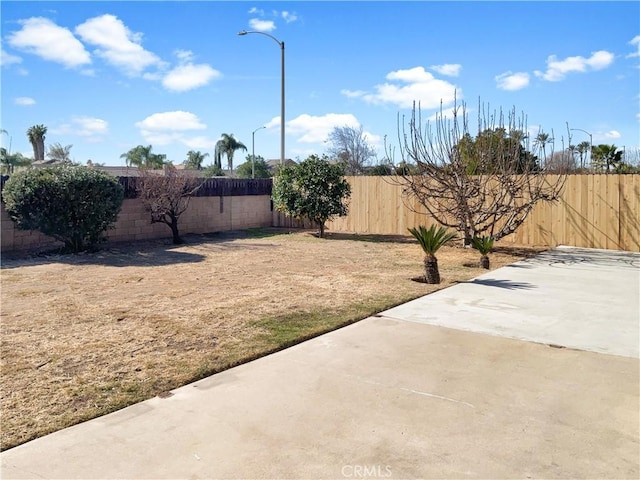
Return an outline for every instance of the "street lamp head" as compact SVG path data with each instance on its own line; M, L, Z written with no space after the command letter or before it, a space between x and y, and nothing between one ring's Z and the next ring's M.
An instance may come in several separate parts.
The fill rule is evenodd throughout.
M247 34L249 33L245 30L241 30L243 31L237 32L239 33L237 34L242 36Z

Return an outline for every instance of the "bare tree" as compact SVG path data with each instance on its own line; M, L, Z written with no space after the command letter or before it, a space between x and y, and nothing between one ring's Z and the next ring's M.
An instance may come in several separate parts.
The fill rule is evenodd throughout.
M169 226L172 232L174 245L183 243L178 231L178 221L180 217L187 209L191 198L202 185L205 180L180 174L173 165L166 165L161 173L144 168L140 168L140 176L137 189L138 195L146 209L151 215L151 223L164 223Z
M376 156L376 151L367 141L362 127L357 128L350 126L334 127L329 135L327 140L331 145L328 151L329 155L346 164L345 173L348 175L355 175L362 174L366 165L370 162L368 161Z
M417 202L441 225L454 228L462 234L466 246L474 237L487 236L497 240L515 232L538 202L552 202L557 200L566 180L566 174L548 175L528 147L526 116L516 116L515 109L505 116L502 111L496 112L478 103L478 133L475 139L469 133L466 105L455 102L452 114L445 115L441 107L433 122L427 120L423 125L420 107L414 106L407 130L404 120L398 128L399 146L403 163L415 165L412 173L397 169L396 179L402 186L403 197L409 208Z

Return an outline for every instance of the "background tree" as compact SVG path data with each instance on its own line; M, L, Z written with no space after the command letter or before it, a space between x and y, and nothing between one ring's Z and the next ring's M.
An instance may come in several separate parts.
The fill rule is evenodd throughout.
M26 167L32 164L32 160L26 157L19 153L10 154L4 147L0 147L0 169L1 173L6 174L11 174L15 171L16 167Z
M154 172L147 168L141 168L138 183L138 195L145 208L151 215L151 223L165 223L171 230L174 244L184 243L179 233L178 222L180 217L188 208L191 198L203 184L203 180L179 174L176 168L172 165L166 165L162 173Z
M223 133L221 139L216 143L215 150L215 164L221 169L221 161L223 154L227 159L229 173L233 173L233 161L234 153L238 150L247 151L247 147L236 139L234 138L233 134L229 134Z
M331 164L325 154L322 158L312 155L305 160L298 164L281 167L274 178L274 183L272 195L275 209L297 218L307 218L318 225L321 239L325 237L325 222L332 218L346 215L348 210L347 203L351 192L349 183L344 179L344 164Z
M546 157L546 145L554 140L548 135L550 134L545 133L540 130L535 139L535 141L538 147L542 149L544 163L546 164L547 155Z
M138 145L127 152L122 154L119 158L125 158L126 164L128 166L133 166L141 168L145 168L160 169L168 163L165 154L158 154L152 153L152 145L142 146L144 145Z
M70 152L72 145L63 146L59 143L55 143L49 146L49 149L47 153L47 157L51 160L62 163L71 163Z
M252 165L252 154L246 156L246 162L238 166L236 170L236 176L240 178L252 178L255 170L255 178L269 178L272 176L268 165L262 156L256 156L254 163Z
M599 144L601 145L593 146L591 154L591 160L594 171L599 172L604 172L609 173L613 170L617 170L623 162L623 151L618 151L616 145Z
M30 127L27 131L27 137L33 148L35 161L40 161L44 160L45 156L45 149L44 144L45 136L47 132L47 127L43 125L37 125Z
M399 171L396 178L403 188L402 193L407 205L413 205L415 200L442 226L454 228L462 234L466 246L474 236L489 236L497 240L516 231L537 203L557 200L567 177L563 175L549 176L535 163L536 156L526 148L526 123L523 116L516 116L514 109L505 117L502 111L489 113L487 107L478 105L478 134L475 139L469 134L466 106L456 102L450 116L445 116L441 108L434 121L423 124L420 107L414 106L408 128L403 123L398 132L402 160L415 166L415 174L407 175Z
M577 169L576 159L573 151L569 148L561 151L555 152L548 157L545 163L545 171L549 173L568 173L575 172Z
M36 230L62 241L68 251L77 252L94 248L104 237L103 232L113 225L121 208L125 191L116 178L104 172L90 168L78 166L62 165L18 171L7 180L2 195L8 213L20 230Z
M202 164L204 160L209 154L204 152L204 154L199 151L190 150L187 154L187 158L184 162L185 167L193 169L202 170Z
M202 176L206 177L207 178L225 176L224 172L219 166L215 164L211 164L206 167L202 172Z
M586 141L583 141L576 146L576 152L578 153L579 157L579 163L580 169L584 169L585 167L586 159L586 155L590 150L590 146L591 148L590 142Z
M346 163L345 172L348 175L359 175L364 173L364 169L376 155L375 149L368 143L364 134L363 127L356 128L351 126L344 126L340 127L335 127L328 136L328 141L330 144L329 155L341 162Z

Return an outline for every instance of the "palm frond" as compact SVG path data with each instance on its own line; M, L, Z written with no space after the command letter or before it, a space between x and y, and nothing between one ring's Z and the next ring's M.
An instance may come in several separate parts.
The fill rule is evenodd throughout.
M444 227L433 224L427 229L425 226L421 225L417 228L408 228L409 231L418 241L425 254L430 255L434 255L444 244L457 238L456 233L450 232Z

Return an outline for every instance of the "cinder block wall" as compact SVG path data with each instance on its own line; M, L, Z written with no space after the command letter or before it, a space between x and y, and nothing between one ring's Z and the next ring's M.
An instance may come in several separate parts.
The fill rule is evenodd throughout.
M181 234L198 233L209 233L259 227L268 227L272 225L271 199L269 195L247 195L243 196L216 196L191 198L189 207L179 219L179 229ZM132 241L165 238L171 238L171 231L167 225L159 223L151 224L149 214L138 199L125 199L114 229L106 231L108 242ZM1 221L0 244L2 251L21 251L55 247L63 245L54 239L38 232L17 230L2 204L0 215Z

